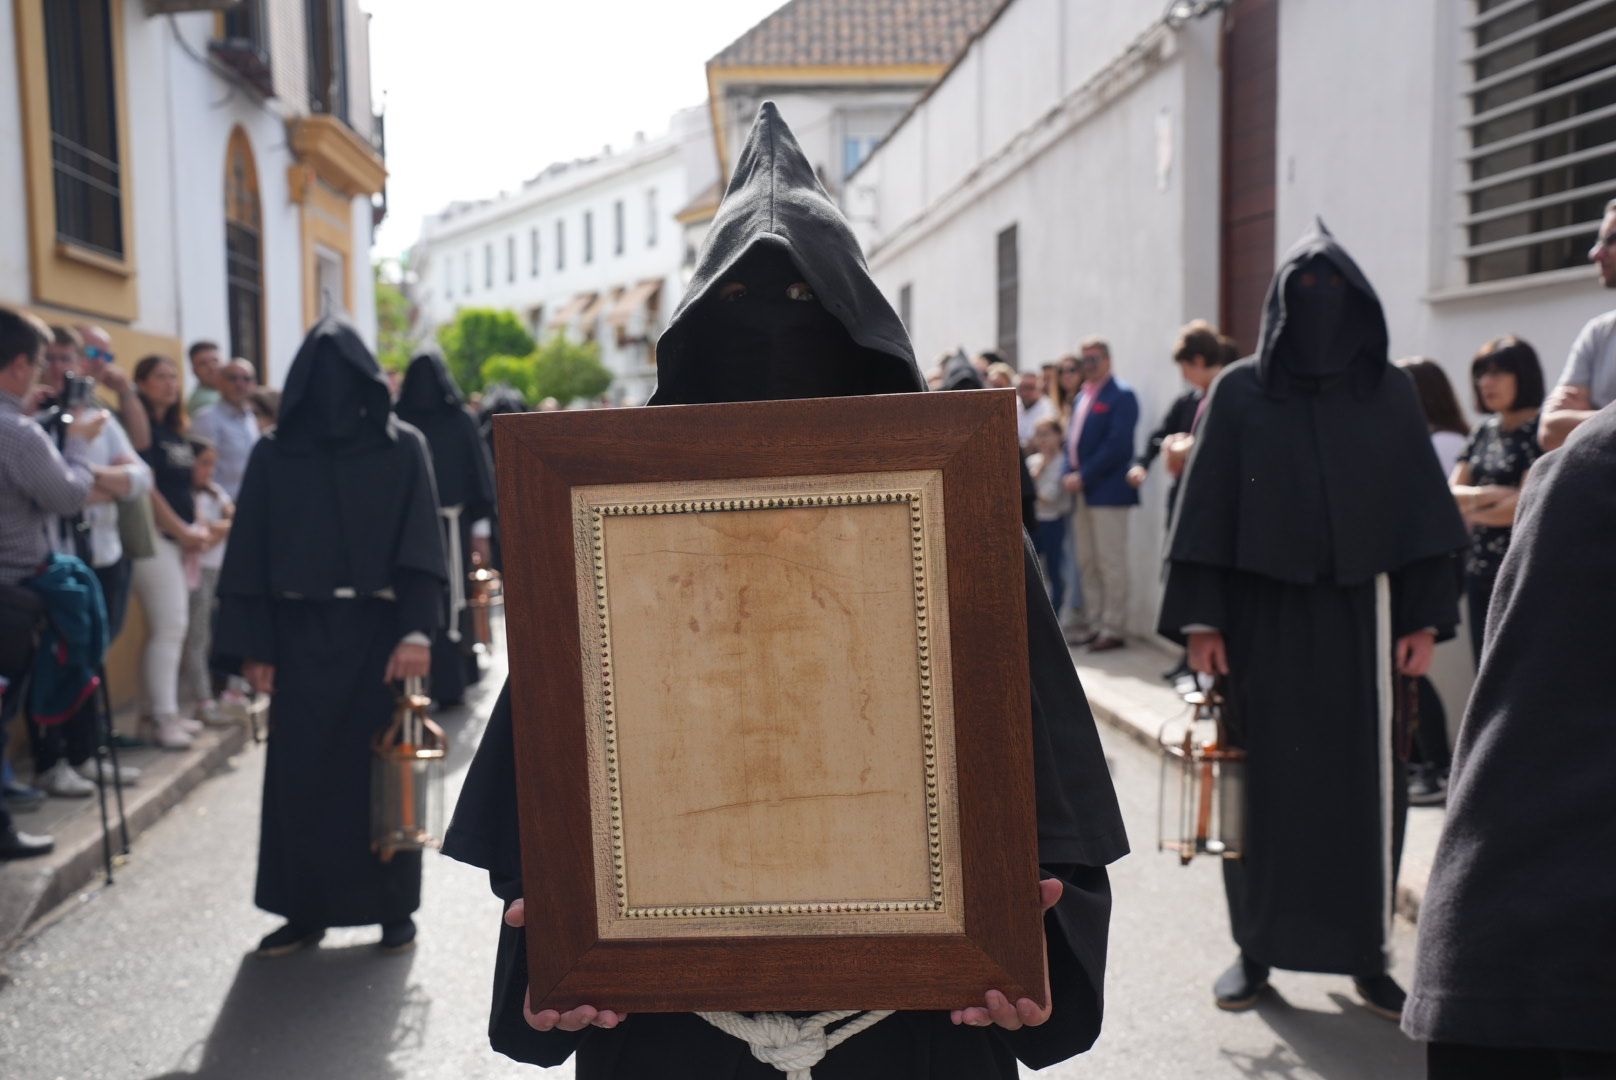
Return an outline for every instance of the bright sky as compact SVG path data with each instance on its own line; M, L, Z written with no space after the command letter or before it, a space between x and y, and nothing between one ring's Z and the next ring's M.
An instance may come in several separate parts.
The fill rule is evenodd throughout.
M376 236L375 256L396 257L418 237L422 218L455 200L483 197L514 189L551 162L596 154L606 145L627 146L637 130L652 136L665 131L672 112L706 100L704 62L779 6L784 0L705 0L695 5L643 0L361 0L370 12L373 98L386 106L389 215Z

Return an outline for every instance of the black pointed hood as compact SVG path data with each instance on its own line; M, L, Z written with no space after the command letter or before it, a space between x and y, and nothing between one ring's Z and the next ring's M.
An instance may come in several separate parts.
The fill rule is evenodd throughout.
M791 258L826 310L838 320L866 356L871 371L861 387L849 387L848 393L913 392L927 389L902 322L870 277L861 249L849 225L827 193L773 102L762 104L697 262L694 277L657 344L658 387L648 404L689 404L706 400L691 374L703 359L692 346L692 325L700 320L716 287L744 256L760 245L771 245Z
M1295 277L1313 260L1327 261L1343 278L1349 295L1343 318L1349 321L1353 339L1342 347L1351 349L1349 382L1360 395L1378 383L1389 364L1389 338L1383 309L1376 293L1357 263L1335 238L1320 217L1315 217L1312 228L1285 255L1269 286L1255 358L1259 379L1269 393L1282 396L1297 385L1297 379L1286 363L1285 351L1294 347L1294 334L1287 335L1288 300Z
M957 351L946 360L939 389L943 390L962 390L987 389L987 384L963 351Z
M392 438L389 388L381 368L355 328L341 317L329 316L319 321L306 337L286 377L276 432L277 441L285 447L362 445Z
M436 412L464 408L464 398L449 371L442 353L436 347L429 347L416 354L408 367L401 386L396 408L398 415L407 421L418 425L421 418Z

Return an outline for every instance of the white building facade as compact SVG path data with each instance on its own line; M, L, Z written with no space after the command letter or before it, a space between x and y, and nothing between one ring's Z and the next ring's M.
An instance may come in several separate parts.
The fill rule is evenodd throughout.
M717 169L707 109L701 105L676 114L666 134L588 160L553 165L516 192L475 204L455 206L427 220L410 256L420 336L430 336L463 308L498 308L515 312L537 340L557 334L597 343L614 380L611 396L618 403L642 403L655 387L655 342L682 293L683 233L675 215L694 192L712 183Z
M1118 374L1141 398L1140 443L1181 387L1169 355L1178 327L1196 317L1219 322L1249 351L1254 345L1262 291L1281 253L1320 216L1363 267L1385 306L1394 354L1438 358L1468 405L1470 357L1488 339L1512 332L1536 345L1551 383L1584 321L1614 304L1584 260L1606 201L1616 193L1616 1L1574 4L1457 0L1236 0L1231 4L1182 4L1183 22L1165 20L1161 0L1012 0L849 181L844 197L877 280L907 323L923 364L946 350L1000 347L1026 368L1052 362L1090 334L1110 340ZM1156 469L1132 531L1130 626L1141 633L1153 628L1159 588L1166 479Z
M123 366L151 352L182 358L186 344L204 338L254 362L267 385L279 385L305 333L324 310L345 310L373 342L375 319L369 255L374 218L372 196L382 191L385 173L369 88L368 18L353 0L314 0L296 4L249 0L233 5L132 0L18 0L0 6L0 48L21 61L0 88L0 191L0 233L13 241L0 247L0 303L30 309L50 322L97 323L109 330Z

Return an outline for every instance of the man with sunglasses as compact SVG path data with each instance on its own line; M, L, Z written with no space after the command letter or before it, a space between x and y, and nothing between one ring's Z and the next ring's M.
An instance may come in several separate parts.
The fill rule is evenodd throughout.
M214 479L233 500L237 499L249 456L259 437L259 429L249 400L256 386L256 372L249 361L237 357L220 370L216 384L220 399L199 411L193 419L193 433L206 437L216 447L218 458Z
M1539 445L1546 451L1560 446L1574 429L1616 399L1616 309L1590 319L1576 339L1557 385L1545 403L1539 429ZM1600 231L1587 257L1597 267L1602 287L1616 290L1616 199L1607 204Z
M149 446L151 437L149 418L127 373L115 366L115 357L110 336L104 328L91 324L80 324L74 327L83 344L81 351L81 373L106 391L102 396L114 413L136 450Z

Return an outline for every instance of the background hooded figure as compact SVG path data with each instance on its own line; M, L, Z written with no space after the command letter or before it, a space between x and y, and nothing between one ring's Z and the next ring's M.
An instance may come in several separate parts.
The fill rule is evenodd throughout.
M828 197L772 103L764 104L753 127L687 293L658 344L659 385L650 405L914 392L925 389L903 326L873 283L849 228ZM947 1012L898 1013L853 1037L812 1068L816 1080L984 1080L1017 1076L1016 1060L1040 1068L1087 1050L1099 1032L1110 897L1105 865L1126 854L1126 839L1093 721L1029 550L1026 582L1040 860L1044 876L1062 879L1065 894L1046 915L1053 1012L1046 1024L1014 1030L953 1025ZM780 1080L781 1072L753 1058L747 1046L692 1014L638 1014L610 1029L536 1031L522 1016L527 984L524 930L506 925L499 946L489 1033L495 1049L517 1059L550 1067L575 1054L577 1080ZM492 715L445 842L445 854L489 870L493 889L507 903L521 896L521 873L509 699L504 694ZM527 926L542 935L544 913L534 911Z
M1222 1008L1249 1008L1265 985L1269 967L1351 975L1371 1009L1395 1018L1404 994L1386 973L1390 917L1407 795L1391 725L1394 652L1405 674L1422 674L1434 639L1450 637L1458 619L1456 559L1466 536L1436 460L1412 382L1388 364L1386 326L1378 299L1356 265L1320 223L1284 260L1270 289L1258 354L1230 366L1214 384L1183 483L1170 541L1160 631L1191 644L1191 664L1226 677L1226 698L1248 754L1245 858L1223 862L1232 929L1242 957L1218 982L1215 995Z
M420 431L429 447L448 550L448 620L443 630L433 638L430 692L439 706L452 706L461 703L467 684L479 680L481 673L474 647L471 612L465 606L466 575L471 569L474 525L488 520L491 532L496 503L492 467L475 419L471 416L441 354L432 349L415 356L406 372L395 407L396 415Z
M325 927L381 923L386 945L402 947L414 939L411 914L420 904L420 854L398 854L384 864L370 850L371 739L389 724L395 700L386 678L403 673L425 674L427 644L442 625L445 558L428 455L420 433L391 416L386 382L375 360L350 324L328 317L311 330L288 373L278 427L259 441L249 458L220 582L214 652L259 684L273 683L255 900L258 906L287 918L287 925L265 938L260 951L275 955L318 940Z

